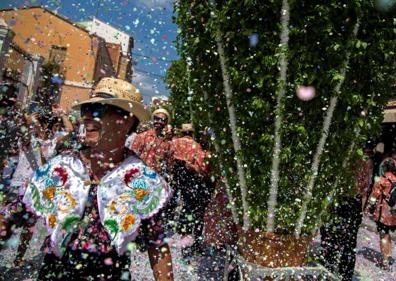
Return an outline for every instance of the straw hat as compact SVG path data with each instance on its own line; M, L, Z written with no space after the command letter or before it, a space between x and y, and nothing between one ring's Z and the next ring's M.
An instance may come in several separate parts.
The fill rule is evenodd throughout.
M161 113L167 116L168 120L168 122L169 124L171 119L170 114L167 110L163 108L160 108L158 109L153 112L153 116L157 114Z
M113 105L131 113L138 118L140 122L145 122L151 118L149 111L144 108L142 96L139 91L135 86L128 82L120 79L106 77L102 78L95 88L91 96L88 100L81 102L73 106L73 110L74 109L80 110L81 105L91 103L97 103Z
M185 123L187 124L182 124L182 127L181 132L193 132L194 130L194 128L192 124L190 123Z

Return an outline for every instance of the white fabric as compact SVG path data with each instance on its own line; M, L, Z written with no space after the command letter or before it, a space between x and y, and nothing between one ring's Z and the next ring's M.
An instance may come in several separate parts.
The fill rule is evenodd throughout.
M128 243L136 237L142 220L154 216L166 203L171 195L171 190L167 184L160 176L150 169L139 159L135 156L130 156L119 167L109 172L100 182L97 189L97 198L100 218L103 225L108 232L118 253L122 254L126 249ZM57 156L35 172L33 177L29 183L24 196L23 201L28 208L38 216L44 218L50 235L52 252L61 257L67 244L74 225L79 223L83 215L89 192L90 184L88 173L81 160L74 156Z

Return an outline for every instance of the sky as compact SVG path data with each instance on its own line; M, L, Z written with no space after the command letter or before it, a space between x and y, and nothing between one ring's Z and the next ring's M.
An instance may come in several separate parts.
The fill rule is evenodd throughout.
M142 94L146 103L150 101L152 96L157 95L169 95L164 82L163 78L172 60L177 59L176 50L174 44L177 34L177 25L172 23L173 7L172 0L71 0L0 0L0 8L16 8L24 6L33 6L41 5L53 11L57 11L61 15L75 22L85 21L95 16L99 19L125 32L134 38L134 47L132 53L134 73L132 82L138 87Z

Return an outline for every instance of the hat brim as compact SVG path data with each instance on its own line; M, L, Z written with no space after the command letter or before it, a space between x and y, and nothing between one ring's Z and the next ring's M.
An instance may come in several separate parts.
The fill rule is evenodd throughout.
M85 104L96 103L107 104L115 106L124 110L132 114L137 117L140 122L141 123L145 122L151 119L151 115L149 111L145 109L142 103L137 102L119 98L107 98L95 97L81 102L77 104L72 106L72 108L76 110L80 110L81 106Z

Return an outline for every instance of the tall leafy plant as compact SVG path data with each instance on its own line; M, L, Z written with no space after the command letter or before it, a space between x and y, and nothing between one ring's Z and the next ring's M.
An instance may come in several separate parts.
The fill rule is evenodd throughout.
M374 1L357 0L345 1L306 1L300 0L264 1L180 1L175 2L175 20L180 30L177 45L180 56L191 60L188 82L185 59L175 62L168 72L166 80L170 88L176 119L189 119L186 101L190 99L193 105L195 126L199 128L209 125L215 129L214 141L222 157L213 157L214 161L221 162L222 173L226 178L237 208L239 224L248 225L246 216L252 227L279 233L293 233L297 236L311 232L321 220L322 210L328 203L328 198L351 192L355 183L353 175L354 164L362 155L361 144L369 137L375 137L380 131L383 106L394 93L396 73L395 34L396 22L393 14L376 10ZM308 86L316 91L311 100L297 97L296 92ZM246 187L242 186L240 171L241 167L245 173ZM235 127L230 112L230 104L234 109ZM235 148L235 136L239 139L240 149ZM188 87L193 93L192 97L188 95Z

